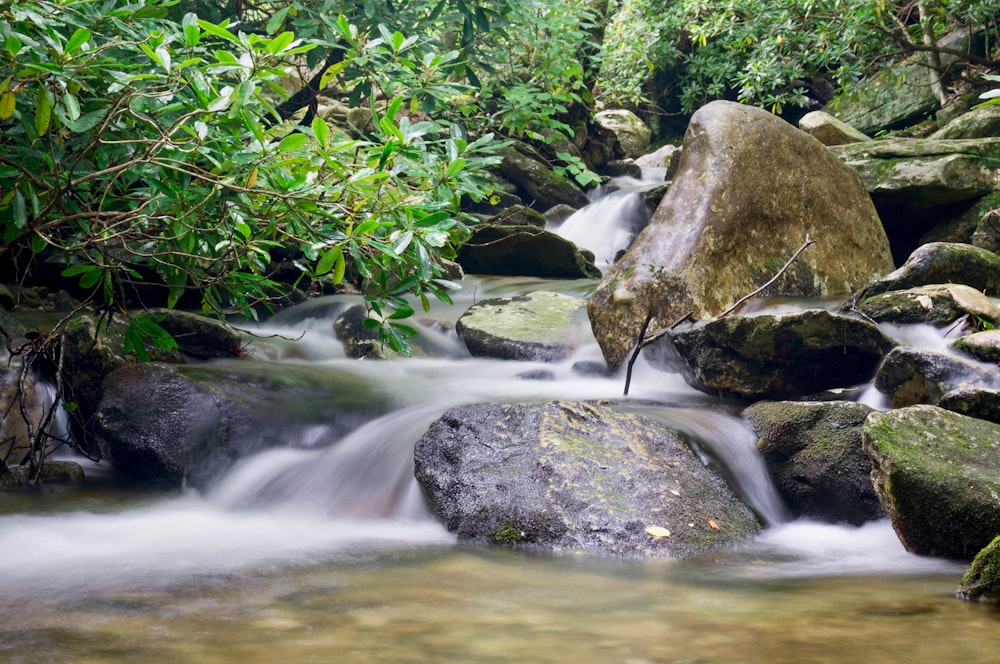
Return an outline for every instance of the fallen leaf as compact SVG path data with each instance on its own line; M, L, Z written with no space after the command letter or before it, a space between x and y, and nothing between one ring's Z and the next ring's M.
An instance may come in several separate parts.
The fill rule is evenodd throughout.
M659 526L649 526L645 528L645 532L651 536L657 538L668 538L672 535L669 530L663 527Z
M709 518L708 523L711 528L715 530L721 530L720 526L714 520L710 519Z

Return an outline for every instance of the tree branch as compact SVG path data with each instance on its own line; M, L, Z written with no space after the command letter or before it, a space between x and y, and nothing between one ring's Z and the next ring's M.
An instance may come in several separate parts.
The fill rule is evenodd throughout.
M805 249L816 242L807 235L805 241L777 273L767 282L752 292L740 298L737 302L717 316L718 319L725 316L736 310L746 302L762 292L775 283Z

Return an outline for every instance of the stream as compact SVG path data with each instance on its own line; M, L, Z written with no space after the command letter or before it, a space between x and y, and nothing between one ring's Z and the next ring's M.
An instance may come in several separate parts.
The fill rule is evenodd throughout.
M0 662L597 662L754 663L797 662L994 662L1000 649L1000 613L996 608L953 598L965 565L911 555L903 549L886 520L858 527L788 520L755 448L755 438L732 411L671 375L637 363L627 406L673 426L726 466L740 492L769 525L756 540L694 560L623 561L584 555L548 555L461 545L432 516L413 477L412 444L448 406L489 400L620 399L625 376L581 376L571 369L575 362L600 359L600 351L586 329L579 352L566 361L550 364L470 358L449 327L474 300L544 289L585 296L594 282L468 278L453 307L435 306L422 323L420 343L432 356L385 361L349 360L333 334L332 321L350 300L330 296L283 312L252 331L253 359L277 372L292 365L323 378L346 374L379 383L392 409L337 440L321 425L297 425L293 403L286 408L288 439L313 441L299 449L274 449L240 461L206 491L163 492L122 487L112 471L89 463L85 485L5 495L0 503L0 545L5 571L0 603ZM543 368L554 373L554 380L526 380L519 374ZM283 393L270 395L280 407Z

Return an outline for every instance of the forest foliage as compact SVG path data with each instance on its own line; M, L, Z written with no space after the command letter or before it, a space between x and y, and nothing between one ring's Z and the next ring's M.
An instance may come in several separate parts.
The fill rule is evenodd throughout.
M848 0L710 1L700 0L277 0L273 2L144 0L0 0L0 260L14 266L13 278L28 280L54 268L108 312L154 305L198 307L221 318L237 312L255 316L286 296L292 286L323 293L349 280L363 291L383 341L401 350L414 332L405 320L432 299L450 301L449 263L476 220L465 208L494 194L488 173L508 137L544 144L577 137L590 113L602 104L659 110L672 104L685 113L712 99L728 98L779 110L807 104L808 86L821 78L842 91L890 58L927 46L926 38L960 26L996 26L996 0L897 2ZM145 343L172 343L151 317L131 316L130 347L142 355ZM577 158L560 152L558 170L586 185L595 178ZM980 66L996 64L996 45L987 44ZM292 278L275 270L279 255L293 265ZM335 122L327 111L335 101L344 112Z

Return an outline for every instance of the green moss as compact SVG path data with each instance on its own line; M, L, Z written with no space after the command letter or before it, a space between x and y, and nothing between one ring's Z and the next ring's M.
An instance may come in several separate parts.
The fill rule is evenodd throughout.
M487 537L492 543L503 545L512 545L524 542L526 536L525 532L518 529L511 525L509 521L505 520L499 529L494 531L487 533Z

